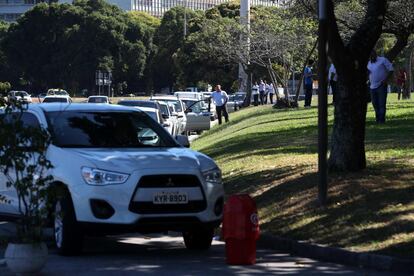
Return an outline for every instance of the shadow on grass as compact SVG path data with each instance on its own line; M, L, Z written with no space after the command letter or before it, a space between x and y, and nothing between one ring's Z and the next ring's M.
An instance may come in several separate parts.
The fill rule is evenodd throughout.
M316 153L317 135L317 128L314 126L306 126L284 130L278 130L270 132L252 133L237 136L224 140L219 141L213 144L208 149L202 149L202 152L214 158L218 158L222 155L234 155L234 158L238 158L256 154L261 155L265 154L262 150L267 150L267 154L280 153L289 153L293 154L298 153Z
M393 163L384 163L380 165L383 174L379 174L378 167L364 173L348 175L345 179L338 175L332 175L330 179L329 190L330 205L324 209L316 204L317 190L316 192L317 178L316 173L306 173L297 178L282 183L273 187L255 198L259 206L265 210L273 210L274 214L272 219L260 226L278 235L301 240L307 240L328 245L348 248L359 247L364 251L388 254L405 258L414 258L414 219L412 221L413 209L404 209L407 205L414 206L414 176L411 168L401 169L396 169ZM398 181L400 177L412 178L410 183ZM399 170L399 176L395 175L395 170ZM411 234L411 237L400 237ZM377 178L371 178L377 173Z

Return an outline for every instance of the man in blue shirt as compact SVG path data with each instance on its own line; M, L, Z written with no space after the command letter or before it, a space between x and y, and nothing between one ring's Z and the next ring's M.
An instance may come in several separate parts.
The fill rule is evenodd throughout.
M313 77L312 66L314 62L314 61L310 59L308 62L308 64L305 68L304 73L304 77L305 97L305 107L310 107L311 105L312 96L313 84Z

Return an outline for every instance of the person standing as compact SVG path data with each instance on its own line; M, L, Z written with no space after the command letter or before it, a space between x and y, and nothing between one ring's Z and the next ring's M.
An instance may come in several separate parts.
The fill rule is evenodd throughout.
M387 94L387 83L394 71L392 63L386 58L378 55L374 49L371 53L370 60L368 63L367 68L369 72L370 89L372 102L375 111L377 123L385 123L386 108Z
M265 81L264 80L265 86L265 93L264 104L267 104L268 100L269 88L269 84Z
M269 86L269 99L271 104L273 104L274 90L274 88L273 83L270 83Z
M228 111L227 113L226 105L229 98L226 92L222 90L221 89L221 85L216 85L215 90L212 94L211 97L213 101L216 106L216 111L218 119L219 124L221 125L222 123L222 114L223 114L225 118L225 122L229 121Z
M337 75L335 67L333 63L331 63L331 65L329 69L328 77L329 83L330 86L332 91L333 99L332 103L334 104L336 100L337 96Z
M407 78L407 74L404 68L401 68L399 71L396 82L397 82L398 88L398 100L402 99L401 98L401 93L404 99L405 93L405 89Z
M253 102L254 100L254 106L258 106L259 102L259 86L256 81L252 88Z
M263 80L260 80L259 87L260 103L262 106L264 103L265 87L265 82L264 84Z
M306 107L310 107L311 105L312 96L313 84L313 70L312 66L314 62L314 61L310 59L308 62L307 66L305 68L304 73L304 77L305 97L305 102L304 106Z

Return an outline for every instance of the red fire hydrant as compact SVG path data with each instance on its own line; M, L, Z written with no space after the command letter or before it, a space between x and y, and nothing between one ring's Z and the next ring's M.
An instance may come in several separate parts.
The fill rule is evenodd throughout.
M224 206L223 223L223 235L226 245L226 263L233 265L248 265L255 264L256 260L256 241L259 236L259 227L256 204L250 196L246 194L230 196Z

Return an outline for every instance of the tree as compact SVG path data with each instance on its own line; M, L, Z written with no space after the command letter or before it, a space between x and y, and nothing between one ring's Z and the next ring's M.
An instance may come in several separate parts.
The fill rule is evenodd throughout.
M165 13L161 21L161 23L155 34L154 39L155 43L157 46L157 52L152 62L152 70L154 73L154 85L157 90L166 87L172 88L176 83L179 71L174 61L174 57L176 54L177 50L183 46L185 40L184 35L184 13L186 13L187 20L190 21L198 14L194 11L176 6ZM189 33L191 33L191 29L189 29Z
M53 3L49 5L42 3L37 5L22 16L17 23L10 27L3 44L7 56L12 64L20 71L20 75L29 82L33 84L36 89L42 90L52 87L61 87L74 91L78 91L84 87L94 91L95 85L94 73L98 69L112 71L115 83L127 81L132 89L137 88L152 49L152 37L155 28L151 29L146 22L151 22L145 19L141 22L140 18L129 15L115 6L107 4L104 0L76 0L73 5Z

